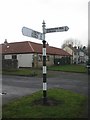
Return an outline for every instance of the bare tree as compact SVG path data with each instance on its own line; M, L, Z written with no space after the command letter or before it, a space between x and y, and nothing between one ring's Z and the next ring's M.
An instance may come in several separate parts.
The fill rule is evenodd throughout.
M77 47L82 47L81 42L79 40L70 38L70 39L65 40L63 44L62 43L62 48L64 48L66 46L71 45L72 47L76 46Z

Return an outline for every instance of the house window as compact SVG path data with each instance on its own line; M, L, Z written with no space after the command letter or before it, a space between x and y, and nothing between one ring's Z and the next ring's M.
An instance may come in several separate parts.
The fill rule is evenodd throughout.
M75 55L77 55L76 51L74 54Z
M12 55L12 59L17 59L17 55Z

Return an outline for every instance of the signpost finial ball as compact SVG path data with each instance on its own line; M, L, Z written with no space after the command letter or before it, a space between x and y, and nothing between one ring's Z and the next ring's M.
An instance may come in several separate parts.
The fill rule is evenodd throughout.
M45 21L43 19L43 24L45 24Z

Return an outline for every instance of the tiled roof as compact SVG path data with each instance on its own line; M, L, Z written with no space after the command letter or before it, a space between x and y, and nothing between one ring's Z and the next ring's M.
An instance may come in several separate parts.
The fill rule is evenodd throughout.
M25 41L23 42L18 42L10 43L2 44L2 54L12 54L27 53L42 53L42 44L35 43L30 41ZM53 47L46 45L47 50L47 54L56 55L66 56L70 56L70 54L63 50L59 48Z

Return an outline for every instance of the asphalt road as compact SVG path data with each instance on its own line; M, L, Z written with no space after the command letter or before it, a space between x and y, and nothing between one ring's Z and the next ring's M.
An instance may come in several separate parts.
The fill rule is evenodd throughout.
M7 94L2 95L2 103L4 104L13 99L16 99L23 96L32 94L32 93L37 91L42 90L42 86L43 82L42 78L34 77L29 77L13 76L8 76L4 75L6 76L2 76L2 92L4 92ZM52 78L47 78L48 88L53 88L55 87L62 88L85 95L88 95L88 76L87 74L73 73L57 72L57 76Z

